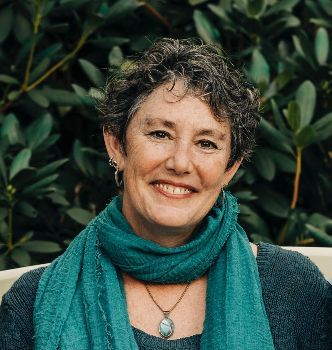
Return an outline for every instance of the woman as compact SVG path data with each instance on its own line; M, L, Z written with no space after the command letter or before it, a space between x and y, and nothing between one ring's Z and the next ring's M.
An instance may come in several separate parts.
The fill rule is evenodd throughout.
M328 306L331 288L314 265L305 257L262 242L259 249L248 241L246 234L237 222L238 207L235 198L224 190L245 158L249 155L254 143L254 132L258 122L257 110L258 100L257 92L231 67L214 47L190 40L163 39L156 42L127 68L109 81L101 111L105 143L118 186L122 188L122 195L116 198L77 237L62 256L55 260L45 271L37 270L22 277L5 297L1 308L3 349L31 348L34 342L34 349L230 349L328 349L331 341Z

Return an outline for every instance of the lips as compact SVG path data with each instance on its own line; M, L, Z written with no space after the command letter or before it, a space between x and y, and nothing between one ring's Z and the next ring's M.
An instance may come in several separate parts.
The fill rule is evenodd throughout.
M167 193L167 194L174 195L185 196L197 191L195 188L187 184L171 182L169 181L163 181L159 180L161 181L155 181L151 184L160 192Z

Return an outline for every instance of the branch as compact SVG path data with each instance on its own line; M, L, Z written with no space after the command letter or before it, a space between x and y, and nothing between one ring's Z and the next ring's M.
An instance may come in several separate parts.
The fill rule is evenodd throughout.
M8 209L8 238L7 243L8 251L11 251L13 248L13 211L11 205Z
M302 148L298 147L297 148L297 161L296 172L294 182L293 193L293 197L291 205L291 209L292 209L296 208L297 202L298 201L299 187L301 171L302 157Z
M278 245L280 245L284 244L286 236L288 229L288 220L283 227L279 235L278 241Z
M153 16L160 22L169 30L171 30L171 26L168 20L163 16L153 7L149 4L144 1L142 3L143 5L149 13Z
M42 76L23 90L24 92L28 92L30 91L45 80L58 69L71 59L72 59L85 43L88 37L92 32L91 32L82 36L77 43L74 49L69 53L61 60L52 67Z
M293 192L293 196L290 208L295 210L297 203L298 199L299 189L302 161L302 148L298 147L297 146L296 152L297 150L297 157L296 172L294 180ZM278 242L279 246L280 245L284 244L289 225L287 221L283 227L279 235Z
M39 28L42 16L42 6L43 0L37 0L36 5L36 14L34 19L33 28L33 32L32 45L29 53L28 62L26 68L24 77L24 81L21 87L21 91L25 91L26 88L28 84L30 76L30 72L36 47L36 36L38 33Z

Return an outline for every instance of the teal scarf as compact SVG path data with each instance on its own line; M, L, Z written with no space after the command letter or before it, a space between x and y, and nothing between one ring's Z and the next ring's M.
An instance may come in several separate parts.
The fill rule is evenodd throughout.
M134 350L138 349L127 312L123 283L120 271L125 271L140 280L162 283L185 283L208 273L208 282L206 302L206 314L201 343L201 350L238 349L254 350L258 349L267 350L274 349L271 333L262 298L260 283L256 261L245 233L237 223L238 206L235 198L227 192L223 204L220 197L188 244L174 248L166 248L141 238L134 233L121 212L121 197L116 197L74 240L63 255L57 259L47 268L40 281L34 310L35 350L69 349L74 350Z

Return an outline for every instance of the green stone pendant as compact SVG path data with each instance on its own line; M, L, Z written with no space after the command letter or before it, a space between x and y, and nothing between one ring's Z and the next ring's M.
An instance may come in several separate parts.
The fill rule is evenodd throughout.
M160 335L164 338L169 338L174 332L174 324L172 320L168 317L169 313L168 312L164 312L164 317L161 321L159 325L159 331Z

